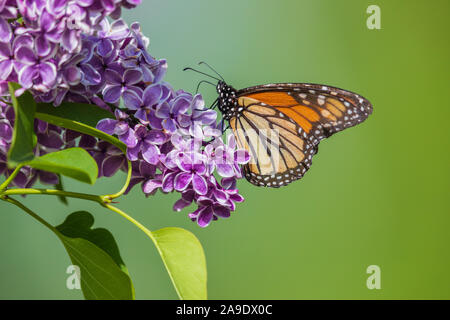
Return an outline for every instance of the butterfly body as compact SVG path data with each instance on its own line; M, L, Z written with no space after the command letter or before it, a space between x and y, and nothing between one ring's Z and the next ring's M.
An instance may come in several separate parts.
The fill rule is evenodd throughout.
M223 81L219 81L216 88L219 96L218 99L218 107L222 114L224 120L229 120L233 117L240 117L240 112L244 109L239 109L238 101L237 96L237 90L231 86L230 86Z
M250 154L252 159L250 163L244 166L244 175L248 181L258 186L273 187L281 187L301 178L311 166L312 158L317 152L320 141L344 129L357 125L366 119L372 112L372 106L369 101L356 93L329 86L317 84L287 83L260 85L239 90L235 89L223 81L219 81L216 88L219 95L218 100L218 108L222 113L223 119L228 121L239 146L247 150Z

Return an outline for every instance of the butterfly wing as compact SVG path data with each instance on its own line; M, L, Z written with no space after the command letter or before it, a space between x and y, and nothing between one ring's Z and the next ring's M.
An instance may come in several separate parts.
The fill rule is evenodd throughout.
M372 106L366 99L354 93L333 87L313 84L271 84L244 89L238 92L238 104L241 111L238 116L230 118L230 125L235 135L239 146L248 150L252 158L251 162L243 167L245 176L251 183L259 186L276 187L282 186L301 178L310 167L313 155L317 152L319 142L335 133L364 121L372 111Z

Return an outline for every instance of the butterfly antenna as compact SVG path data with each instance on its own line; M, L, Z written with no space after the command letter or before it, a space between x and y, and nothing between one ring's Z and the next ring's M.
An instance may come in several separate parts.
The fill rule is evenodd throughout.
M198 84L196 90L196 94L198 93L200 85L203 83L206 83L211 85L215 87L216 87L216 85L209 81L205 80L201 80Z
M186 68L184 68L183 71L185 71L190 70L204 75L214 79L218 81L222 80L220 79L205 73L189 67Z
M203 61L199 62L199 66L200 65L204 64L205 65L217 75L222 79L222 81L226 82L222 76L213 68L207 63Z

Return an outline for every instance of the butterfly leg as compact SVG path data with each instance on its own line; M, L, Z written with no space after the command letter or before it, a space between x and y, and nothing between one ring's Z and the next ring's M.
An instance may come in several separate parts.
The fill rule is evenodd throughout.
M222 120L222 136L226 130L230 129L230 125L228 124L225 129L223 125L224 122Z
M207 109L193 109L196 111L203 111L210 110L208 109L214 110L218 103L218 99L216 99L211 106Z
M213 110L217 107L219 98L218 98L211 104L212 105L208 108Z

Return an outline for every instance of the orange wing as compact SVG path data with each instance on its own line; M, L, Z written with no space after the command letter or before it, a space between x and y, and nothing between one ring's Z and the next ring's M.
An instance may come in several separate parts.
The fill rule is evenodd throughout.
M230 125L234 132L240 147L248 150L252 156L252 161L244 167L245 176L252 183L260 186L279 187L301 178L309 168L311 164L312 157L317 151L319 142L323 139L348 127L353 126L365 120L372 111L372 106L367 100L356 94L337 88L319 85L297 84L275 84L244 89L238 93L238 103L243 109L240 115L230 119Z

